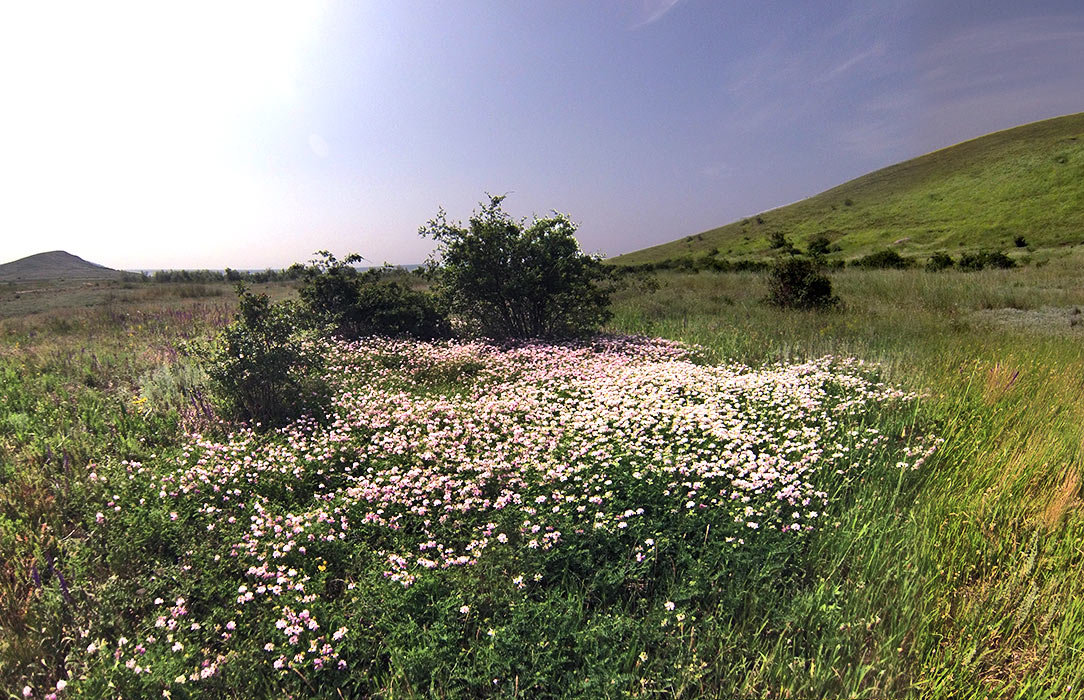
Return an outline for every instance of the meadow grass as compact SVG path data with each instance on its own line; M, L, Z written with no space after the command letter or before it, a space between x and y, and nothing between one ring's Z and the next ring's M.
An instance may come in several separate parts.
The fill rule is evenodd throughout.
M336 677L273 670L259 643L277 634L272 616L235 613L238 569L225 560L232 529L207 530L221 501L161 502L156 484L192 448L183 431L197 429L221 443L228 435L199 401L199 376L177 348L222 326L234 301L210 288L159 299L130 290L80 305L77 294L57 296L63 307L0 320L0 447L4 468L0 484L0 685L14 697L27 684L39 698L67 678L64 695L200 694L199 685L169 685L163 676L189 670L162 650L144 650L155 673L139 675L126 666L161 617L199 621L219 639L235 620L237 639L213 642L198 629L174 640L226 669L203 680L205 692L244 697L303 695L404 697L1081 697L1084 627L1081 492L1084 354L1071 310L1084 304L1079 261L1071 256L1042 267L978 273L850 270L832 276L844 309L830 312L786 312L763 305L764 281L752 274L662 275L657 289L636 282L618 297L611 329L698 344L705 362L740 362L755 368L831 355L874 361L887 382L923 394L919 400L866 414L853 428L873 427L899 447L923 435L945 440L918 470L897 468L895 459L880 459L829 482L832 523L798 539L763 538L757 547L733 549L704 522L666 521L653 552L642 540L655 534L634 523L639 546L615 536L589 538L547 550L523 549L418 577L409 587L385 582L387 562L348 548L296 569L322 585L323 632L352 627L341 650L351 669ZM465 400L494 377L476 356L414 365L401 353L372 364L400 389L431 406ZM313 474L295 482L261 482L289 504L322 492ZM413 527L372 537L394 553L424 531ZM1008 308L1037 320L1032 326L1005 325L985 312ZM343 619L332 603L352 595ZM648 563L627 559L636 545Z
M845 536L827 546L841 564L854 556L867 563L866 575L827 570L825 580L853 593L850 603L870 615L885 616L883 637L859 658L830 654L818 662L838 671L854 668L862 680L833 688L846 696L881 675L889 683L881 694L938 697L1076 697L1084 695L1079 658L1084 631L1079 572L1082 559L1081 468L1084 408L1079 398L1084 376L1084 336L1072 321L1084 295L1078 256L1047 266L1022 270L975 273L929 273L913 271L849 271L832 276L846 307L842 312L782 312L760 303L767 289L755 275L675 275L663 277L657 294L632 294L619 308L617 327L698 342L724 356L755 362L829 354L853 355L880 362L893 382L928 393L919 405L918 420L932 423L946 441L915 492L888 508L862 509L859 539ZM1035 325L1016 327L990 322L982 311L1003 308L1033 310L1056 306L1064 312Z

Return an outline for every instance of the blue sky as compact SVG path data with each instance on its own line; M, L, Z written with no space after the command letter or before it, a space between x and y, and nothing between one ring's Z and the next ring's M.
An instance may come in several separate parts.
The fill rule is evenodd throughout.
M509 194L505 207L518 217L563 210L579 223L583 249L611 255L682 237L811 195L879 167L995 130L1084 109L1084 4L1076 2L774 2L767 0L507 0L223 3L196 0L172 6L139 2L26 4L0 9L0 262L55 248L118 268L279 267L309 259L316 249L359 253L375 263L420 263L432 248L416 231L443 206L453 218L466 219L485 193Z

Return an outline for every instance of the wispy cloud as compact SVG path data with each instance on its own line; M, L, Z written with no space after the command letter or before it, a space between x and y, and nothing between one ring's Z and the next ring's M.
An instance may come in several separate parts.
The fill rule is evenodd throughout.
M1008 88L1054 82L1068 76L1080 76L1079 61L1084 52L1084 21L1079 18L1049 16L1024 18L974 27L950 37L921 53L919 57L920 84L928 93L946 95L969 95L980 89L988 89L1000 86Z
M886 46L884 42L878 41L871 47L849 58L835 66L823 74L814 78L814 83L824 83L832 80L846 73L858 65L871 59L884 56L886 52Z
M931 46L917 56L918 73L915 85L921 100L919 112L926 116L920 130L928 145L943 145L1014 125L1084 109L1084 74L1080 70L1080 58L1084 53L1084 18L1067 16L1042 16L987 23L959 32Z
M643 0L642 4L642 8L637 20L629 29L632 30L640 28L656 22L678 5L683 0Z

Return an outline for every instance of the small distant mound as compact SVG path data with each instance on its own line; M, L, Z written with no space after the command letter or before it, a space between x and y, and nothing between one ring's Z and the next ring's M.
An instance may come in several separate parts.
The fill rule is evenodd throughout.
M32 255L15 261L0 265L0 282L46 281L53 280L84 280L119 279L123 272L90 262L64 251L52 251Z

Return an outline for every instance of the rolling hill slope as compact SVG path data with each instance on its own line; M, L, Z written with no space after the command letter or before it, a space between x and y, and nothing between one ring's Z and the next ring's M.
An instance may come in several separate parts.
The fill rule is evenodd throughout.
M967 250L992 249L1016 250L1013 239L1021 235L1032 249L1053 248L1084 242L1084 112L1024 125L957 144L862 176L802 201L684 238L612 258L610 263L635 264L709 255L735 260L763 258L771 254L770 236L780 233L802 250L813 236L825 235L834 247L831 257L849 259L889 246L903 255L923 257L939 250L952 254Z
M15 261L0 265L0 282L11 282L84 279L116 279L122 276L123 272L89 262L63 251L52 251L32 255Z

